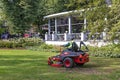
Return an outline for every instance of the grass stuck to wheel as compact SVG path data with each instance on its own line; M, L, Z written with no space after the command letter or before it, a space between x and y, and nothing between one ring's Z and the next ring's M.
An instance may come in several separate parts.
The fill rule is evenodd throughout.
M48 67L47 60L49 56L57 55L55 54L57 53L45 52L38 51L24 50L11 50L3 49L1 50L0 51L0 80L87 80L120 80L120 58L108 58L90 57L90 62L87 63L80 67L79 66L72 68L64 68L66 67L57 68L49 66Z

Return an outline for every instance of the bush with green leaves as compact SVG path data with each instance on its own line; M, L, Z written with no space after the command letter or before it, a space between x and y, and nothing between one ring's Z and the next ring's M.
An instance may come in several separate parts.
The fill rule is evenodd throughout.
M91 56L102 57L107 57L116 58L120 58L120 44L113 44L109 45L100 47L93 47L89 46L89 51L90 49L89 53Z
M110 45L99 47L88 46L89 50L89 52L90 56L101 57L105 57L116 58L120 58L120 44L112 44ZM49 52L47 51L52 52L60 52L60 46L56 46L50 45L44 43L38 46L29 47L28 49L39 51L42 51ZM82 50L84 50L84 47L82 47Z
M41 45L39 44L43 43L41 39L39 38L20 38L16 39L4 40L0 40L0 48L24 48L28 46L32 46Z
M42 43L42 44L38 46L26 47L31 50L38 51L51 52L60 52L60 47L59 46L49 45L45 43Z

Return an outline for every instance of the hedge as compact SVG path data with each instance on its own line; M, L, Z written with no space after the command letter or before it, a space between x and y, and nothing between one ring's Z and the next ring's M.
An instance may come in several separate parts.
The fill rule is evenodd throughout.
M95 45L95 47L91 46L88 46L89 50L89 52L88 52L90 56L101 57L105 57L116 58L120 58L120 44L113 44L109 45L100 47L96 47ZM43 51L48 51L51 52L49 51L53 52L53 51L57 53L60 52L60 47L58 46L48 45L44 43L44 44L39 45L39 46L30 47L28 48L32 50ZM81 48L84 49L84 47Z
M39 38L20 38L18 39L3 40L0 40L0 48L24 48L28 46L33 46L40 45L42 42L43 41Z
M113 44L109 45L100 47L93 47L89 46L89 51L90 49L89 53L91 56L100 57L107 57L116 58L120 58L120 44Z

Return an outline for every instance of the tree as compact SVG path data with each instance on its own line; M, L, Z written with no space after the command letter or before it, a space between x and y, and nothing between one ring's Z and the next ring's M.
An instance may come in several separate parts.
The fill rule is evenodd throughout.
M117 38L118 39L120 40L120 13L119 15L120 9L120 4L119 6L120 2L119 0L113 0L113 3L111 8L108 14L108 18L107 16L108 20L107 19L108 23L106 23L110 26L108 27L109 31L110 36L111 34L111 39L113 40Z
M2 5L4 10L3 10L6 16L7 16L6 18L8 22L11 22L14 30L16 32L24 33L26 30L30 29L31 25L32 24L34 23L38 15L38 12L40 0L33 0L35 1L31 0L2 0L0 1L4 4Z
M87 20L88 30L90 30L92 34L96 33L97 32L101 33L102 32L105 30L107 30L108 34L111 35L109 38L111 40L117 39L116 38L120 40L120 16L119 11L120 13L120 5L119 7L120 1L118 0L111 0L113 1L109 0L69 0L72 1L68 4L68 8L72 8L73 10L80 9L84 9L85 11L83 12L83 16L86 16ZM112 7L111 5L112 3Z
M52 14L61 12L66 11L68 10L66 4L70 1L68 0L47 0L45 5L46 7L46 13L48 14Z
M0 7L1 5L0 10L0 35L5 32L6 29L5 28L4 26L3 28L5 20L5 16L3 12L3 8L2 5L1 7L2 3L0 3Z
M43 21L43 17L46 15L59 12L64 11L66 9L64 5L68 0L1 0L0 3L3 5L0 5L0 8L1 6L3 10L2 10L6 17L5 20L7 20L7 23L9 23L9 27L11 27L8 29L13 29L14 31L12 32L23 33L27 30L34 26L35 27L36 27L38 31L40 30L41 32L41 27L39 26L45 23L45 21Z

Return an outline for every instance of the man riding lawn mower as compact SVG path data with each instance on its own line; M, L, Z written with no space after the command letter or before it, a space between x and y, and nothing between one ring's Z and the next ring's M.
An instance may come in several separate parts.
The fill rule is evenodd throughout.
M71 68L75 66L76 65L85 65L83 64L89 61L89 55L85 52L88 52L88 49L86 45L81 41L79 47L78 46L73 40L72 42L65 45L63 45L61 46L68 47L67 49L62 51L59 55L53 56L48 58L48 65L50 65L56 67L62 67L63 66L67 68ZM86 51L81 50L81 46L83 45L84 47L85 45Z

